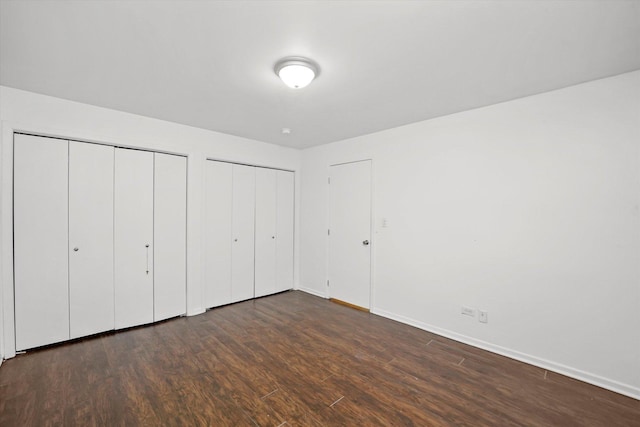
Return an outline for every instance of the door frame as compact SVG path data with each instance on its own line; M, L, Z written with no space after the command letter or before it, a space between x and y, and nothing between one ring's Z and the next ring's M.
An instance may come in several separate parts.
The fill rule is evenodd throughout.
M300 260L297 251L300 246L298 241L299 237L299 210L296 204L299 199L298 190L299 170L273 166L269 166L268 164L252 163L245 162L223 157L214 157L206 156L205 163L210 161L224 163L232 165L237 165L253 167L257 169L266 169L292 173L293 179L293 268L292 289L295 290L299 289L299 264ZM204 288L206 285L206 278L203 272L202 281L202 294L203 306L205 306L204 299ZM206 217L206 202L203 202L203 218ZM207 191L206 181L203 186L205 194ZM203 257L207 251L203 248ZM206 307L205 311L209 309L214 307ZM202 244L206 246L207 243Z
M0 197L0 234L2 238L0 245L0 316L2 320L0 327L0 365L3 359L9 359L16 356L15 327L13 237L13 182L14 134L22 134L110 146L129 149L162 153L181 156L187 158L187 171L192 160L187 152L175 151L135 144L129 139L124 138L120 141L114 143L114 135L108 135L103 132L76 128L71 129L54 127L37 123L20 123L12 121L2 120L0 124L0 184L1 188ZM189 283L191 279L189 273L189 239L187 245L187 316L205 313L194 308L190 313L188 308L189 296ZM187 219L190 215L189 204L189 193L187 188Z
M375 257L376 251L375 222L375 208L376 204L375 199L375 163L373 157L366 157L350 160L338 161L330 162L327 166L326 196L325 229L329 230L331 225L330 210L331 212L331 186L330 182L331 172L331 167L367 161L370 162L370 228L370 269L369 292L369 312L373 313L375 310ZM324 293L326 300L331 298L329 283L330 269L329 261L330 253L330 237L327 232L325 236L325 291Z

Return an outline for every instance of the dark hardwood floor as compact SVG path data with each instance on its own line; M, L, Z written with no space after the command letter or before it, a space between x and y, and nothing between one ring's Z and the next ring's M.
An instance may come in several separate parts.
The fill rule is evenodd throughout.
M157 324L32 351L5 362L0 369L0 426L113 426L207 425L214 426L451 426L640 426L640 402L551 372L471 347L421 330L296 291L218 308L196 317L174 319Z

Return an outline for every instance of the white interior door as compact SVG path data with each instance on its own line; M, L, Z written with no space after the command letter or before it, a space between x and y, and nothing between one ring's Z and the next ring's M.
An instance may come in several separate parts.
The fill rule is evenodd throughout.
M114 275L113 248L114 228L113 217L114 201L113 197L114 185L114 147L69 141L69 292L70 338L75 338L114 329Z
M204 301L207 308L232 303L231 289L232 247L233 176L232 164L215 161L206 161L206 209L205 232L206 249Z
M114 188L115 206L115 252L115 327L119 329L152 322L153 318L153 185L154 174L153 170L154 164L153 153L149 152L116 148L115 156L115 184Z
M14 279L16 350L22 350L66 340L69 336L68 269L68 142L56 139L15 134L14 139Z
M232 302L254 298L254 231L255 209L255 167L233 164L232 168L233 174L232 231L233 238L232 245Z
M294 273L294 195L294 173L286 171L277 171L277 194L276 247L276 292L287 290L293 288Z
M255 189L255 297L276 293L276 235L277 171L273 169L261 168L256 168Z
M154 190L154 237L153 241L154 249L154 322L186 313L186 194L187 161L185 157L159 153L155 153L154 171L155 175Z
M329 247L329 289L330 297L365 308L370 308L371 218L371 161L367 160L352 163L330 166L330 224Z

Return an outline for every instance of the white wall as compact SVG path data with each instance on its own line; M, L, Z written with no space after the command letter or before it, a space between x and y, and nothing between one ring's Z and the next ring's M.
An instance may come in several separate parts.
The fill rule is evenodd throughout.
M188 313L202 312L203 255L204 163L207 157L296 170L296 204L301 200L295 235L300 237L302 288L326 296L327 172L330 164L366 158L373 159L375 232L372 241L374 267L372 311L640 398L640 147L640 71L531 97L444 117L303 151L284 148L236 137L7 88L0 87L1 152L0 165L0 265L1 289L0 353L10 358L13 348L11 180L12 174L12 131L17 130L185 154L189 156L188 211ZM488 325L459 314L462 304L490 311ZM388 218L388 228L380 228L381 218Z
M292 149L163 121L60 99L0 86L0 118L2 122L0 176L0 218L1 222L0 271L2 282L0 289L0 323L1 339L0 356L9 357L14 355L12 251L12 134L14 130L117 145L155 150L188 155L188 198L187 313L191 315L203 312L202 295L204 275L203 262L204 170L206 158L213 158L296 171L296 201L300 201L300 151ZM299 215L296 215L296 236L298 236ZM297 243L294 265L298 265ZM296 266L294 279L297 284L298 270Z
M640 398L640 71L614 77L305 150L302 164L301 289L326 296L328 173L329 164L369 158L374 160L373 312ZM460 314L462 304L489 311L489 324ZM388 218L388 228L380 228L382 218Z

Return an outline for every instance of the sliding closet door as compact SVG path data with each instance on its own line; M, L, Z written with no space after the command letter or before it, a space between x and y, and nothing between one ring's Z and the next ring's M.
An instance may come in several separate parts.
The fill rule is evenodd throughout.
M294 173L286 171L277 171L277 210L276 253L276 292L287 290L293 288L294 245Z
M233 164L232 168L233 172L232 233L233 237L232 248L232 302L254 298L254 227L255 205L255 167Z
M276 189L277 182L276 177L276 169L256 168L255 211L255 297L276 293L276 204L277 200Z
M68 264L68 142L55 139L15 134L14 139L14 264L16 349L21 350L53 343L69 339Z
M114 329L113 227L113 217L114 201L113 196L114 174L114 147L69 141L69 287L70 339Z
M206 206L205 235L206 244L205 261L205 280L204 299L205 307L209 308L231 303L232 299L231 289L232 249L233 171L233 164L215 161L206 161Z
M149 152L124 149L115 149L115 239L115 327L119 329L152 322L153 318L153 182L154 153Z
M154 322L186 313L186 185L187 161L186 157L155 153L154 216Z

